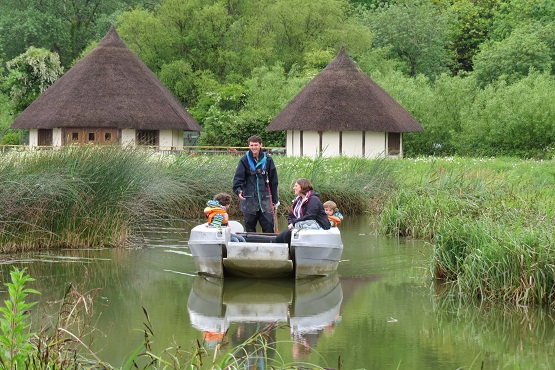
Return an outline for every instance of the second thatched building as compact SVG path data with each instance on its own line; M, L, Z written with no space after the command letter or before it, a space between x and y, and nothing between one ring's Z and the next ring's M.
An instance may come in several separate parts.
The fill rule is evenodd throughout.
M316 156L320 155L328 157L341 155L371 158L382 157L402 157L402 133L420 131L424 128L396 101L374 81L360 70L342 47L335 59L306 85L295 97L275 118L267 127L268 131L286 130L287 134L286 150L288 155L299 156Z

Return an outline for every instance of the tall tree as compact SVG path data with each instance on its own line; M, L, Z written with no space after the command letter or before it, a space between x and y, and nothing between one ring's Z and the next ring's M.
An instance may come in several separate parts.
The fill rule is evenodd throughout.
M450 49L454 51L455 55L455 62L452 67L452 72L456 73L460 71L473 71L473 59L479 50L479 45L487 40L491 32L494 14L500 0L454 0L452 9L457 19L454 29L454 32Z
M374 35L374 45L390 50L391 56L404 62L407 75L414 76L420 73L430 77L438 76L441 72L446 72L453 60L448 47L451 40L453 28L456 23L456 19L450 9L426 0L402 0L397 3L389 3L370 10L364 13L364 21L371 29Z
M11 59L25 51L29 46L33 46L54 51L59 54L63 65L67 66L77 57L87 44L105 34L109 28L109 23L113 21L112 14L132 6L144 4L147 0L3 0L0 4L0 27L4 36L4 46L7 58Z
M555 30L555 23L553 23L547 33L544 27L537 29L532 26L526 26L516 29L505 39L498 41L492 41L485 43L481 46L481 51L474 59L474 74L481 87L500 78L510 83L527 76L531 69L542 72L547 71L551 71L555 65L555 61L552 57L555 52L555 46L551 44L554 40L552 35Z
M527 25L534 24L543 25L551 23L555 20L555 2L551 0L508 0L501 1L495 12L492 33L492 40L499 41L507 37L516 29Z

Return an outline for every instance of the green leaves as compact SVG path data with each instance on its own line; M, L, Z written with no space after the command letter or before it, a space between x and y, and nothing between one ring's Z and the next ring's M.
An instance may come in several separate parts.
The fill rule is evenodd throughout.
M25 53L7 62L8 75L6 85L10 90L10 95L16 111L21 112L39 96L43 92L59 78L61 77L63 73L58 54L42 49L30 47Z
M30 325L26 322L28 310L32 308L37 302L26 303L25 298L30 294L41 294L37 290L24 287L27 283L35 280L25 273L25 269L21 270L14 268L10 273L11 279L11 283L4 283L8 289L9 299L4 301L5 307L0 307L0 312L2 316L0 319L0 329L2 334L0 336L0 358L6 369L13 369L24 368L24 362L32 347L29 340L34 334L27 331Z

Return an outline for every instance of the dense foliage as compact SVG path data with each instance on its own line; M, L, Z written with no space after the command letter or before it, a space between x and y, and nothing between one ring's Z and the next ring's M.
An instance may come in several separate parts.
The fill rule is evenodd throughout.
M31 76L30 50L46 50L58 56L65 71L96 44L114 23L127 44L190 111L204 128L200 144L242 146L251 134L262 135L266 145L284 145L285 137L283 132L265 133L266 126L305 84L334 58L341 45L346 45L349 53L363 71L375 80L405 107L425 128L424 132L406 135L405 148L407 155L444 154L487 155L510 154L526 157L550 157L552 153L551 123L555 114L555 106L549 102L554 87L555 41L555 3L550 0L349 0L105 0L62 2L50 0L8 1L0 2L0 136L6 134L13 119L37 94L21 95L21 80L29 92L42 90ZM48 74L55 75L56 67L51 64ZM30 62L25 69L20 62Z

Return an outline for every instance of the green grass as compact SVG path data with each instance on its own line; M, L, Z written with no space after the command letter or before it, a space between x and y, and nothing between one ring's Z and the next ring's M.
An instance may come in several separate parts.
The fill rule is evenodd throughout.
M555 258L553 238L555 227L553 223L555 184L555 163L551 161L528 161L505 158L497 159L481 159L447 158L408 160L398 163L398 173L405 174L397 192L389 197L380 216L380 229L385 234L429 239L434 245L431 267L433 277L441 281L450 283L461 296L484 301L505 302L518 305L541 304L553 304L555 300Z

